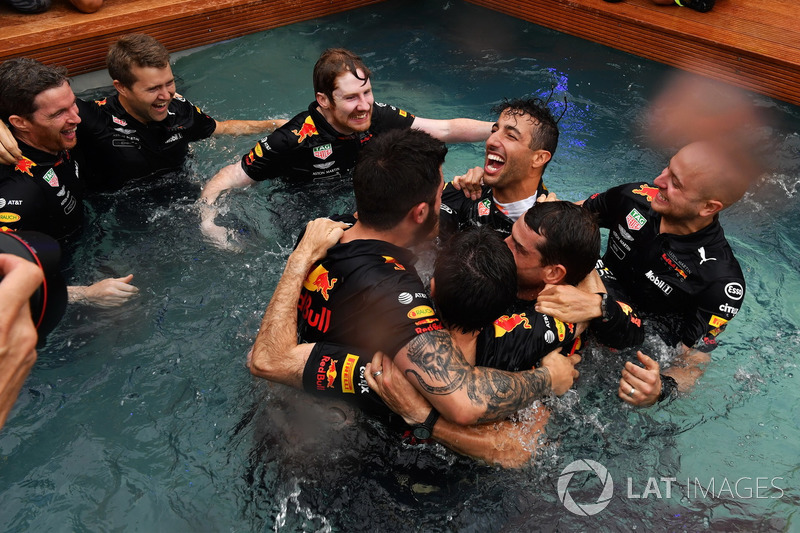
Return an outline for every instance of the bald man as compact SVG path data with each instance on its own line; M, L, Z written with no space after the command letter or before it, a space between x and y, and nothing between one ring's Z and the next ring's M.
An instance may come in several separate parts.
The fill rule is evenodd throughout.
M630 311L659 316L652 324L666 344L680 347L680 355L662 375L658 362L639 351L640 366L628 361L622 372L618 394L625 402L638 406L648 406L692 387L717 344L716 338L739 311L745 292L745 280L718 220L719 212L737 202L745 193L753 176L751 169L730 146L709 142L694 142L678 151L652 185L640 182L618 186L585 200L582 205L598 215L600 226L610 230L607 249L597 268L608 291L608 296L580 294L569 287L548 287L540 293L536 310L568 321L593 320L593 324L620 323L619 316L635 317Z

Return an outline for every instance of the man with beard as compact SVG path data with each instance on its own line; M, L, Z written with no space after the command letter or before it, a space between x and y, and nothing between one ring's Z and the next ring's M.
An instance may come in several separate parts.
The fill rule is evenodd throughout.
M241 161L223 168L205 186L200 200L205 206L202 216L202 232L220 242L224 241L225 230L215 225L214 221L217 211L213 206L220 194L229 189L246 187L268 179L284 178L292 181L303 182L347 178L354 168L359 151L375 137L393 129L413 128L421 130L444 142L470 142L484 140L489 135L490 123L464 118L436 120L417 117L401 109L374 101L370 79L371 73L360 57L345 49L336 48L325 50L315 65L313 74L315 97L308 110L297 115L286 124L258 143Z

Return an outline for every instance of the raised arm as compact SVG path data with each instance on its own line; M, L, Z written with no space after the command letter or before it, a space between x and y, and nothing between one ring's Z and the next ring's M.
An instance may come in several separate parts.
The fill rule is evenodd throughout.
M402 348L394 358L394 362L416 389L447 419L459 425L464 425L502 420L529 406L535 401L551 394L561 395L571 387L578 374L574 366L581 358L560 356L556 351L545 357L540 368L534 370L512 373L489 368L471 366L446 331L441 330L419 334Z
M221 169L203 188L199 201L201 221L201 231L205 237L217 246L223 249L230 249L231 245L228 239L230 230L216 225L215 220L219 210L215 204L219 196L224 192L231 189L248 187L258 182L249 178L242 168L240 163L236 162Z
M247 365L253 375L299 389L303 388L302 379L303 369L314 344L297 344L297 305L303 282L311 266L326 255L328 249L339 241L346 225L327 219L316 219L309 223L303 237L295 250L289 257L283 274L274 292L263 318L255 343L248 356Z
M216 128L213 135L227 134L234 135L241 135L261 133L270 133L285 124L288 121L284 119L268 119L266 120L238 120L216 121Z
M534 420L517 423L507 420L499 422L464 426L458 425L440 417L433 426L432 437L445 446L458 453L482 460L487 463L514 469L528 463L549 417L549 411L542 406L537 412ZM366 365L365 377L369 385L393 411L403 417L410 426L422 424L427 418L432 408L431 404L402 376L389 358L378 352L370 363ZM373 372L378 369L382 370L378 377L374 377Z
M485 141L490 136L493 123L464 118L459 118L443 120L428 119L420 117L416 117L412 125L413 128L421 130L446 143L471 142Z

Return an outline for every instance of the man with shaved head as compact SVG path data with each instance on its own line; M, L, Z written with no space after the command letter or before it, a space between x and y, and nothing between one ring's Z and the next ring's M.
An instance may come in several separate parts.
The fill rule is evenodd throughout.
M702 366L710 360L709 352L716 348L716 338L739 311L745 292L745 281L718 219L719 212L737 202L745 194L755 171L731 145L704 141L689 144L677 152L652 185L640 182L618 186L589 198L582 205L597 214L601 226L610 230L606 252L597 268L608 291L608 297L584 294L565 286L549 287L539 294L537 310L570 321L591 320L602 328L603 323L619 323L621 314L632 316L631 311L659 316L650 324L669 346L680 346L680 354L675 362L660 375L659 363L639 351L638 357L643 367L627 362L622 372L618 394L625 402L638 406L647 406L690 388L703 371Z

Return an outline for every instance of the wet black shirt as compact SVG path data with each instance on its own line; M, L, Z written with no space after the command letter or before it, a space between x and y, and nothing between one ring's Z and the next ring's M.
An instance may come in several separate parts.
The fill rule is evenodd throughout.
M605 284L618 288L639 313L668 314L666 321L669 325L665 332L659 332L669 344L681 343L702 351L710 351L716 347L716 337L738 312L745 294L745 283L741 269L724 235L723 229L717 220L702 230L688 235L660 234L659 230L661 217L651 209L650 203L659 189L645 183L633 183L616 187L587 199L583 206L598 214L601 226L610 229L607 250L598 269Z
M413 265L415 258L410 251L379 240L358 240L333 246L322 261L313 267L303 285L298 306L298 328L301 339L305 342L324 341L359 347L370 353L380 350L392 356L417 335L443 328L431 302Z
M14 165L0 165L0 225L15 230L39 231L62 242L79 231L83 223L83 200L84 190L83 183L79 178L78 164L68 150L54 156L17 141L24 157Z
M487 225L505 236L510 234L514 221L501 211L494 201L492 188L488 186L483 186L481 195L478 200L472 200L465 196L464 192L453 187L451 183L446 183L443 191L440 212L440 237L446 239L455 232L460 231L474 225ZM536 196L548 193L544 183L540 181Z
M182 169L188 153L189 143L211 136L216 128L215 120L181 97L174 97L168 106L168 115L165 120L143 124L126 112L116 95L101 100L88 102L78 99L79 114L81 119L78 129L79 147L85 159L85 172L89 188L93 190L111 190L118 189L131 180L142 178L154 178Z
M523 371L538 367L543 357L557 348L562 347L562 354L567 355L576 347L575 324L566 323L535 311L534 306L536 302L518 300L506 314L494 321L493 325L484 329L478 336L476 351L476 366L490 367L510 371Z
M374 103L370 128L366 131L350 135L343 135L336 131L317 110L317 102L312 102L307 111L297 115L286 124L258 142L252 150L242 158L241 164L244 171L251 179L258 181L279 178L306 181L348 177L354 167L359 151L373 136L393 129L410 128L415 119L414 115L395 107L380 103Z

